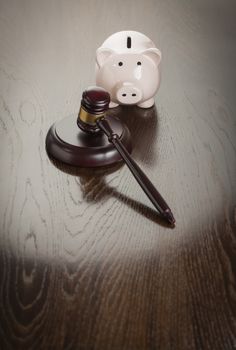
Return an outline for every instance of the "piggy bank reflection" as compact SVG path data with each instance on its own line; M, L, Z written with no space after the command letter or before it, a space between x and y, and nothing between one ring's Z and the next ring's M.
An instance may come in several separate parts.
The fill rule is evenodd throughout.
M111 98L110 107L115 107L120 104L125 105L137 105L142 108L148 108L154 105L154 97L160 85L160 75L159 66L161 59L161 52L149 38L143 34L135 31L121 31L112 35L105 40L101 47L98 48L96 54L96 84L102 87L110 93Z

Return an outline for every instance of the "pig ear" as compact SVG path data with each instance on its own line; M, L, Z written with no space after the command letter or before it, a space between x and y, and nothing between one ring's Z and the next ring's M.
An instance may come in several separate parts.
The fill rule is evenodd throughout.
M158 66L161 60L161 57L162 55L160 50L156 48L152 48L145 50L142 54L150 58L156 65L157 66Z
M114 51L108 48L103 48L101 47L97 49L96 54L96 61L99 67L101 67L108 58L110 56L115 53L114 52Z

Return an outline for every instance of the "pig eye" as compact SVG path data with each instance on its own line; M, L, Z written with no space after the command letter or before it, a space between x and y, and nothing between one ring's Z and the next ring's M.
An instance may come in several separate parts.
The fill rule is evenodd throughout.
M141 62L139 61L138 60L137 65L141 65Z
M120 67L121 66L123 65L123 62L120 62L118 63Z

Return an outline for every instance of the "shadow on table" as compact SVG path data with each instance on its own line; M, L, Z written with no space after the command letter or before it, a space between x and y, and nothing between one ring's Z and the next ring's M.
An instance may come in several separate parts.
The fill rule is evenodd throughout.
M76 176L80 178L83 199L88 202L96 202L105 197L109 198L114 197L121 202L148 219L165 227L170 227L159 215L157 211L123 194L119 192L113 187L109 186L106 182L106 176L119 170L124 165L123 161L114 165L98 168L78 168L66 165L54 160L51 160L56 167L65 173ZM146 110L135 107L129 107L121 106L109 111L111 115L118 117L128 126L132 136L132 141L135 158L141 159L143 164L153 164L155 159L154 144L157 134L157 114L155 106ZM94 178L94 182L90 180Z
M86 202L99 202L101 199L114 197L121 202L138 213L142 215L148 219L164 227L171 227L160 216L157 211L141 203L122 193L118 191L113 187L108 185L106 181L106 176L110 174L119 170L124 164L122 163L100 169L101 168L89 168L91 169L80 168L80 169L65 165L56 161L51 159L52 163L60 170L68 174L76 176L80 178L81 187L83 198ZM141 187L139 191L142 191Z

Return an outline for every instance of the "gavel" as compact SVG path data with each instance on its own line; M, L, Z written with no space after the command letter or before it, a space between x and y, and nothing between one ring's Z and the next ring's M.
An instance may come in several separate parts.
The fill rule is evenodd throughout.
M94 135L105 134L108 140L115 148L128 167L135 178L154 206L163 218L168 221L172 225L174 225L175 221L173 214L163 198L149 179L134 160L122 142L122 141L118 134L114 131L107 115L107 111L109 107L110 100L110 96L108 92L102 88L98 87L90 87L83 92L82 96L81 105L77 120L77 124L80 129L87 134L91 135L92 138Z

